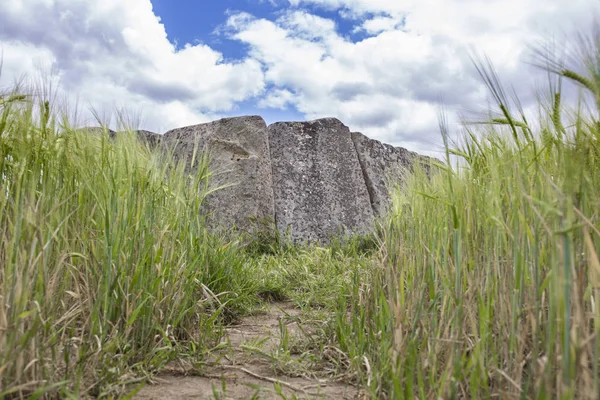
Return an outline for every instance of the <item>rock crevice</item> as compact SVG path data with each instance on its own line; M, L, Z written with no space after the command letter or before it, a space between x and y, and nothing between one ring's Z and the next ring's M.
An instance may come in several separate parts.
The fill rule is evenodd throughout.
M377 211L374 205L375 197L374 190L374 186L370 176L367 172L366 166L364 165L364 161L359 151L355 138L355 132L352 132L351 135L352 141L359 163L368 194L369 194L369 201L374 215L376 215Z

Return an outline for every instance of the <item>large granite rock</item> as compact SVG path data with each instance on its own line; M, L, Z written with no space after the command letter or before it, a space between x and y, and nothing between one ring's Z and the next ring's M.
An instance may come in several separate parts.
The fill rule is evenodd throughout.
M201 151L208 151L211 158L211 188L226 187L211 194L203 211L209 214L209 222L212 227L230 228L234 226L247 231L265 227L259 223L275 221L280 234L289 232L295 242L317 242L326 244L332 236L369 233L374 229L374 218L384 216L390 205L390 191L395 184L402 184L416 163L421 163L429 174L432 159L398 147L394 147L369 138L358 132L352 132L337 119L328 118L307 122L279 122L268 127L260 116L246 116L221 120L172 130L163 135L141 130L135 131L138 137L151 148L175 147L175 156L179 159L191 159L196 141L198 145L198 158ZM100 135L104 132L101 128L85 128L91 133ZM118 133L108 130L109 136L114 138Z
M110 138L114 138L116 136L117 132L113 130L107 128L97 127L82 127L74 130L77 132L85 133L96 136L101 136L105 134L107 132Z
M366 185L349 129L337 119L328 118L307 122L279 122L269 126L269 140L273 173L273 188L275 204L275 217L278 230L283 233L288 231L294 241L299 242L303 241L327 243L331 237L339 234L366 233L373 229L374 218Z
M145 130L134 130L133 132L135 133L142 143L146 143L152 148L156 147L160 143L161 139L161 135L156 133ZM115 131L111 129L99 127L85 127L77 130L79 131L86 132L93 135L101 135L107 132L111 139L115 139L120 132Z
M136 133L138 137L143 143L148 144L149 148L154 148L160 144L162 136L156 133L144 130L137 130Z
M175 146L175 156L179 159L191 160L195 142L198 142L198 151L208 151L211 161L210 167L213 174L211 180L211 188L227 186L210 194L204 211L209 215L210 226L228 229L235 227L244 230L250 230L256 226L256 221L272 221L274 215L272 182L267 125L260 116L244 116L246 117L226 118L212 122L172 130L165 133L161 142L168 147Z
M404 181L406 174L410 172L414 162L421 160L422 156L403 148L391 146L369 138L361 133L357 132L352 132L352 137L365 179L373 210L375 216L382 216L387 212L391 202L390 191L394 184L400 184Z

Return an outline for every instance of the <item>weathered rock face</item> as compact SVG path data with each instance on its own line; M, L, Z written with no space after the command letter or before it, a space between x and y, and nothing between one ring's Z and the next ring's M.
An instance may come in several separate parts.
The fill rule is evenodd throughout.
M134 132L143 143L146 143L152 148L156 147L160 142L162 136L156 133L144 130L136 130L132 132ZM106 131L111 139L115 139L119 133L119 132L109 129L104 129L100 127L85 127L78 130L84 131L94 135L102 135Z
M341 233L364 233L372 231L374 219L369 196L357 154L348 128L336 119L329 118L306 122L280 122L269 126L269 141L273 174L273 184L276 224L280 233L289 230L293 241L327 242L331 236Z
M391 199L390 194L390 190L395 183L401 183L410 169L414 161L422 156L403 148L395 147L369 138L361 133L353 132L352 137L360 163L361 167L363 171L373 210L376 216L382 216L387 212Z
M110 136L108 137L113 138L116 136L117 132L113 130L105 128L99 127L84 127L82 128L76 129L77 132L82 132L87 133L93 135L101 136L102 135L106 132Z
M197 142L198 158L201 151L208 151L211 159L211 188L226 187L210 194L204 212L208 213L210 226L228 229L234 226L247 232L266 227L255 222L275 222L280 233L289 232L294 242L318 242L325 245L334 235L356 233L361 234L373 231L375 217L385 216L390 204L390 190L396 184L401 184L416 163L422 163L429 174L431 159L405 149L381 143L357 132L352 132L337 119L329 118L306 122L279 122L268 127L259 115L222 119L218 121L171 130L163 135L141 130L136 131L137 136L150 147L175 147L175 158L190 160ZM85 128L98 135L104 131L100 128ZM116 137L117 133L109 130L110 137Z
M141 140L142 142L146 143L152 148L156 147L161 141L162 136L156 133L144 130L137 130L136 133Z
M251 229L253 219L264 220L272 220L274 216L272 178L267 126L260 116L246 116L248 117L227 118L212 122L172 130L165 133L161 141L167 147L176 146L175 154L177 158L191 160L195 142L198 142L198 151L207 150L212 158L210 167L213 174L211 181L211 188L228 186L209 195L206 211L209 215L210 226L229 229L234 226L243 230Z

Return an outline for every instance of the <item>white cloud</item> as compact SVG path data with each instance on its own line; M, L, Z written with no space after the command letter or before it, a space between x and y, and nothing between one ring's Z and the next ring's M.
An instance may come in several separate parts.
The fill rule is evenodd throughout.
M598 7L585 0L374 0L288 0L293 8L276 20L257 19L245 14L242 20L233 15L228 24L233 30L231 37L249 45L251 55L264 65L266 82L277 90L289 90L295 97L285 99L309 118L328 116L338 117L354 130L361 130L369 136L399 145L413 146L412 149L428 152L441 145L438 124L438 99L452 116L462 109L485 109L487 94L472 65L470 54L474 52L488 55L505 83L514 85L528 108L536 76L544 78L544 74L523 63L527 56L528 46L553 34L560 35L574 28L588 25ZM354 32L366 32L370 36L355 43L337 31L335 25L311 14L320 8L334 10L355 24ZM303 6L311 6L311 13Z
M397 29L400 24L402 23L402 19L386 16L379 16L369 19L365 20L361 25L356 27L354 30L355 33L363 31L371 35L377 35L382 32Z
M165 29L153 12L150 0L107 0L95 2L76 0L31 0L21 1L11 0L0 15L0 40L5 62L2 80L5 86L16 76L25 72L34 73L35 65L30 61L36 58L51 64L59 71L64 88L77 94L81 100L99 108L122 104L142 109L141 113L146 115L147 128L157 130L205 120L217 113L233 109L237 102L246 100L261 93L264 87L263 75L260 63L252 58L226 63L220 53L205 45L187 45L179 51L168 41Z
M288 90L284 89L274 89L268 93L265 97L258 102L258 107L263 108L284 109L292 102L294 98L294 94Z
M0 58L2 61L2 69L0 70L2 81L0 86L10 87L22 78L25 78L28 73L30 74L40 69L54 64L57 61L51 51L45 48L40 48L28 43L20 43L8 42L0 45Z
M292 32L297 37L307 40L325 39L335 34L336 22L330 19L323 18L319 16L299 11L293 11L285 14L277 20L277 24Z
M490 57L504 82L517 88L528 108L533 98L529 92L540 73L522 62L527 56L527 45L589 25L598 10L598 4L584 0L255 0L284 6L273 19L259 19L248 13L230 13L219 32L249 48L248 57L235 61L224 60L221 53L204 44L187 45L178 50L167 38L165 28L153 11L149 0L108 0L95 2L80 0L5 0L0 15L0 47L5 51L1 85L6 85L24 72L34 73L37 63L54 67L65 88L96 108L109 108L115 105L134 107L147 119L144 128L159 131L187 124L206 121L236 109L239 103L273 109L295 108L309 119L327 116L337 117L353 129L386 142L429 153L441 144L438 127L436 102L441 99L450 115L462 109L482 109L486 107L486 92L472 66L468 53L474 49ZM340 32L341 23L318 15L318 9L336 11L347 32ZM362 35L360 41L352 42L353 33Z

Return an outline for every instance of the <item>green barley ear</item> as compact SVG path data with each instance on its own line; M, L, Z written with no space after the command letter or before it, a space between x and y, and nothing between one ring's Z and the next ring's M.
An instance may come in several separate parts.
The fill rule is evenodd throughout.
M565 131L561 119L561 94L560 90L554 94L554 98L552 112L552 121L557 132L557 133L564 134Z
M509 126L512 132L512 136L517 146L521 145L517 129L521 125L512 115L510 108L510 104L495 69L490 60L486 55L482 61L481 57L475 56L471 56L471 60L477 72L495 101L500 110L501 114L505 117L503 119L492 120L492 123L499 124L501 120L503 125Z
M600 24L595 24L591 33L580 33L577 35L576 46L568 46L564 45L557 49L556 43L536 45L531 48L533 56L530 64L547 71L560 77L564 77L586 89L594 96L594 100L598 109L600 110L600 56ZM558 52L560 50L561 57L557 56Z
M491 121L492 123L500 125L513 125L520 128L527 130L529 129L529 126L524 122L516 120L511 120L504 118L493 118Z
M22 102L26 100L27 96L23 94L13 94L6 96L1 96L0 94L0 107L1 107L14 103Z
M573 81L578 83L588 90L594 94L598 94L597 86L593 82L582 75L575 72L567 69L562 69L559 74Z

